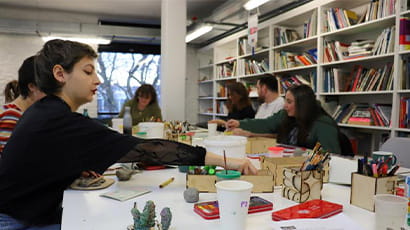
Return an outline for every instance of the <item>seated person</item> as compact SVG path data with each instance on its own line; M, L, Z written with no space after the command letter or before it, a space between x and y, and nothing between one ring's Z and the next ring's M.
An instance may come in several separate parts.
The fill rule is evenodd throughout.
M262 118L266 118L283 109L284 103L284 98L279 95L278 90L278 83L276 78L270 74L265 74L262 78L258 79L257 84L257 89L259 100L263 103L259 107L255 116L256 119Z
M254 118L255 112L251 104L250 97L249 99L248 91L242 83L238 82L235 82L227 85L228 91L228 99L227 103L228 113L227 119L237 119L239 120L249 118ZM221 119L216 119L208 122L218 124L218 130L223 131L225 126L226 121Z
M149 84L143 84L137 89L133 98L125 103L122 108L121 113L120 111L119 117L122 118L124 114L125 107L129 105L132 119L132 126L136 125L140 122L157 121L162 121L161 110L157 102L157 95L155 90L153 86Z
M235 134L241 134L247 136L253 136L253 133L272 134L277 134L277 143L304 147L312 149L315 145L319 141L323 148L333 153L341 153L341 148L339 142L339 133L337 123L327 114L316 100L313 90L308 85L300 85L289 88L286 93L284 109L273 115L264 119L229 120L226 124L228 129L232 129Z

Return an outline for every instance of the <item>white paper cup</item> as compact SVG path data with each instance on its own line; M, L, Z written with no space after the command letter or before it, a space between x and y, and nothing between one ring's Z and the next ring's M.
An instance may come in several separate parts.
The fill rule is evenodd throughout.
M406 198L398 196L387 194L379 194L374 196L375 203L376 225L376 230L396 229L400 229L406 225L407 211L408 200Z
M112 121L112 128L118 132L121 133L123 133L123 119L121 118L113 118Z
M248 211L251 191L254 185L246 181L236 180L226 180L215 183L217 194L220 217L220 229L225 230L245 230L246 226L246 222Z
M217 124L215 123L208 123L208 136L215 136L217 133Z

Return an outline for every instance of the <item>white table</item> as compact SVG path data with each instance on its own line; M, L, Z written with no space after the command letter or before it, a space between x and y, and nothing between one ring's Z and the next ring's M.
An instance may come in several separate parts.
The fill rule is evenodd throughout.
M147 171L133 175L132 180L125 182L117 182L110 187L102 190L92 191L84 191L66 190L64 194L63 207L62 230L119 230L124 229L133 222L130 212L134 202L137 202L138 208L142 210L147 200L153 200L156 205L156 211L158 216L163 207L170 207L173 215L171 229L183 230L187 229L204 230L219 229L219 220L206 220L193 212L193 204L184 202L183 193L185 189L185 174L180 172L176 169L165 169L167 170ZM375 214L371 212L349 204L350 196L350 187L346 186L331 184L324 184L322 192L322 199L338 203L343 205L343 213L352 219L365 230L371 230L375 229ZM152 190L152 192L123 202L101 197L99 195L108 191L118 189L145 189ZM271 211L249 214L247 222L247 229L256 229L261 230L268 229L272 229ZM274 206L274 210L279 210L292 205L297 204L280 196L281 188L275 188L275 193L263 193L255 194L273 202ZM216 200L216 193L200 193L200 201ZM162 189L157 188L159 184L171 177L175 177L175 181Z

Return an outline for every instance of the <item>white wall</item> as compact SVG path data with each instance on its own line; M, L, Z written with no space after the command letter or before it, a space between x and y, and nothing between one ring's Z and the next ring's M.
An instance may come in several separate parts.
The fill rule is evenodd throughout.
M26 58L35 54L41 49L44 43L39 36L27 35L5 34L0 34L0 87L1 93L0 100L0 104L4 104L4 94L3 94L5 85L11 80L18 79L18 70L21 65ZM97 101L95 97L93 102L87 104L82 106L78 111L81 113L84 107L88 108L90 117L97 117ZM95 49L97 48L94 46L92 47Z

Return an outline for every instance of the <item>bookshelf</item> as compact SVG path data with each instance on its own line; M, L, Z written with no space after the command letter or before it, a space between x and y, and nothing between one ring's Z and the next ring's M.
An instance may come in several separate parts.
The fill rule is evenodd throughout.
M253 54L247 44L247 30L242 31L202 48L199 52L208 52L215 62L213 66L214 72L209 83L200 82L200 88L207 83L213 87L213 96L208 95L213 104L213 109L206 118L213 119L225 115L217 112L217 104L227 99L219 97L219 89L231 81L238 81L248 84L255 83L258 78L265 73L271 73L277 78L281 92L292 84L309 84L315 91L324 108L332 115L342 104L353 104L366 105L370 108L381 113L379 106L392 110L386 113L388 124L382 122L386 117L370 117L380 122L371 121L368 125L349 124L348 117L346 123L339 123L340 128L350 136L356 137L367 146L362 146L361 153L370 152L379 148L382 142L389 136L410 136L410 120L408 126L399 124L410 111L410 50L406 50L400 43L400 39L402 18L410 17L410 6L406 6L408 0L379 0L378 4L368 0L314 0L259 24L258 44ZM252 64L265 67L254 71L247 71ZM407 27L410 35L410 21ZM364 135L368 140L360 140ZM406 103L400 102L406 99ZM200 107L199 112L203 112Z

